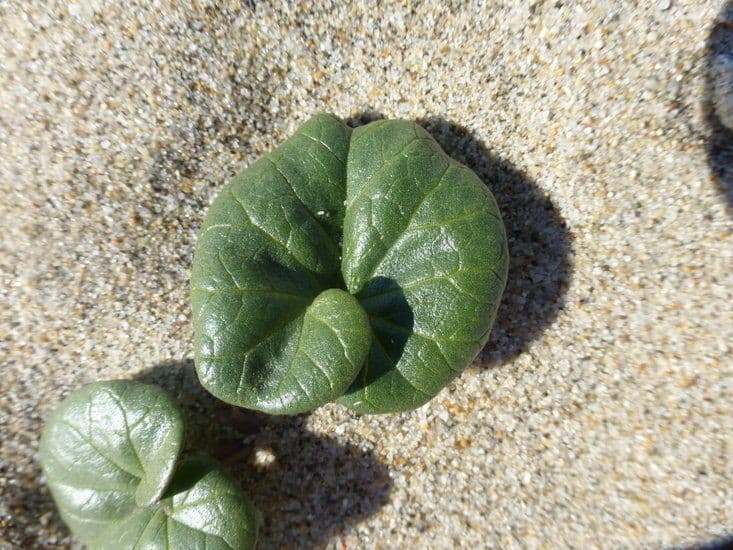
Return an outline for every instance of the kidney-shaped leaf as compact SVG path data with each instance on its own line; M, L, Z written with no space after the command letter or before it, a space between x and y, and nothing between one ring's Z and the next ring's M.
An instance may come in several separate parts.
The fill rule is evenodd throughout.
M506 281L508 258L504 229L494 197L472 171L449 157L423 128L407 121L378 121L353 130L333 115L319 115L306 122L289 140L234 178L213 203L199 235L192 276L196 369L205 388L229 403L274 413L300 413L336 399L359 412L376 413L409 410L427 402L470 363L487 340Z
M153 550L179 549L184 550L245 550L254 548L256 541L256 521L253 508L236 484L219 467L204 461L187 461L180 464L164 497L157 505L144 508L138 508L99 539L98 547L114 549L143 548Z
M125 549L130 548L250 548L254 543L255 526L250 506L235 484L213 466L201 463L184 464L175 469L183 438L183 421L179 409L169 396L156 387L131 381L109 381L88 385L72 393L49 418L41 437L40 456L45 476L63 519L82 542L93 548Z

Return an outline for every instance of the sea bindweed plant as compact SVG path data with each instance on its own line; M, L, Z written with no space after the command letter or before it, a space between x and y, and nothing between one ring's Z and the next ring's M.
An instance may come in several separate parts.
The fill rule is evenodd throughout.
M234 178L213 203L200 232L192 272L196 370L202 383L213 395L232 404L276 414L297 414L336 400L358 412L375 413L406 411L426 403L472 362L488 338L507 278L508 254L504 228L494 197L471 170L450 158L421 126L405 121L378 121L353 130L333 115L319 115L306 122L290 139ZM63 519L83 543L94 549L248 549L256 544L254 509L237 486L218 466L208 460L179 460L185 425L176 403L158 387L121 380L90 384L70 394L50 417L41 436L40 458L47 481Z
M195 459L178 462L184 434L184 423L178 406L166 393L156 387L136 382L119 380L91 384L78 389L66 398L48 420L41 437L40 457L46 479L62 518L81 541L92 549L209 549L225 550L254 548L256 540L256 526L253 508L236 484L213 462Z
M424 129L412 122L380 120L353 130L332 114L312 117L290 139L237 175L213 202L199 234L192 272L196 370L203 385L214 395L229 403L274 414L301 413L335 400L360 413L404 412L426 403L472 362L487 340L507 278L508 256L504 227L493 195L471 170L450 158Z

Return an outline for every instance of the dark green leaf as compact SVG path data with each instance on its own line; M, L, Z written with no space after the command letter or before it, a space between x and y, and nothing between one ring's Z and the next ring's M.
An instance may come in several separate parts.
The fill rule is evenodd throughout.
M493 196L471 170L449 158L423 128L405 121L378 121L353 131L332 115L320 115L308 121L291 139L238 175L213 203L199 236L192 277L197 371L208 390L228 402L273 413L302 412L338 398L354 410L371 413L408 410L425 403L470 363L487 340L506 279L508 256L503 225ZM318 333L310 330L308 320L317 306L324 320ZM323 293L328 289L341 289L341 293ZM346 291L361 304L346 299ZM329 295L328 306L318 303Z
M347 170L347 206L344 225L343 273L347 289L358 298L370 317L375 342L359 377L340 402L362 412L393 412L412 409L428 401L469 364L485 344L505 285L508 257L503 225L493 196L471 170L449 158L422 127L403 121L384 121L358 128L353 132Z

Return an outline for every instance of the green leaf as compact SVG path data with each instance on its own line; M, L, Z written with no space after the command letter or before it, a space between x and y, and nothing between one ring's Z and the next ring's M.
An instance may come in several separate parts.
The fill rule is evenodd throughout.
M340 402L361 412L391 412L411 409L428 401L469 364L485 344L505 285L508 257L503 224L494 197L471 170L449 158L427 132L417 125L402 121L384 121L358 128L353 132L347 170L347 206L344 224L344 245L342 269L346 286L368 312L374 332L374 345L356 382Z
M64 520L81 541L93 548L250 548L254 545L255 528L251 507L234 483L215 467L200 463L183 464L174 471L183 438L183 421L178 407L165 393L156 387L129 381L113 381L91 384L72 393L49 418L41 438L40 456L47 482Z
M256 541L256 522L254 509L236 484L217 466L205 461L187 461L180 465L163 500L156 505L137 509L130 515L120 521L98 539L99 548L120 549L136 548L155 549L167 549L244 550L254 548Z
M67 502L74 509L81 494L87 495L97 511L103 515L107 502L114 508L122 493L133 495L135 504L145 506L159 499L171 477L183 442L183 421L178 407L165 392L156 387L134 382L119 380L90 384L72 393L51 416L42 434L40 450L45 473L58 501Z
M360 412L375 413L409 410L426 403L470 363L487 340L506 281L508 258L504 229L494 197L472 171L448 157L424 129L407 121L380 121L352 130L331 114L311 118L289 140L236 177L214 201L200 233L192 273L196 367L203 385L217 397L236 405L277 413L303 412L335 399ZM312 307L321 310L351 312L340 316L324 316L333 337L307 330ZM318 303L329 289L339 289L325 307ZM346 292L360 303L346 300Z

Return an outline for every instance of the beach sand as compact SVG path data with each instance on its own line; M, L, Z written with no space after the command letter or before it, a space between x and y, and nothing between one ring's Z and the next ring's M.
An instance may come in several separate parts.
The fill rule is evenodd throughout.
M74 541L56 513L37 461L38 437L45 417L64 396L85 382L127 377L160 384L172 391L187 411L190 451L214 451L251 497L261 514L260 548L637 548L686 547L733 533L733 206L731 194L733 143L708 110L710 40L724 3L702 0L645 2L572 1L319 3L309 2L192 2L53 2L29 0L0 5L0 548L69 547ZM512 266L495 331L476 362L426 406L412 413L361 417L334 403L303 417L268 418L226 408L198 388L192 369L192 330L188 283L195 236L211 200L232 176L285 139L309 116L326 110L358 124L379 117L413 119L424 125L453 157L474 168L498 198L507 228Z

